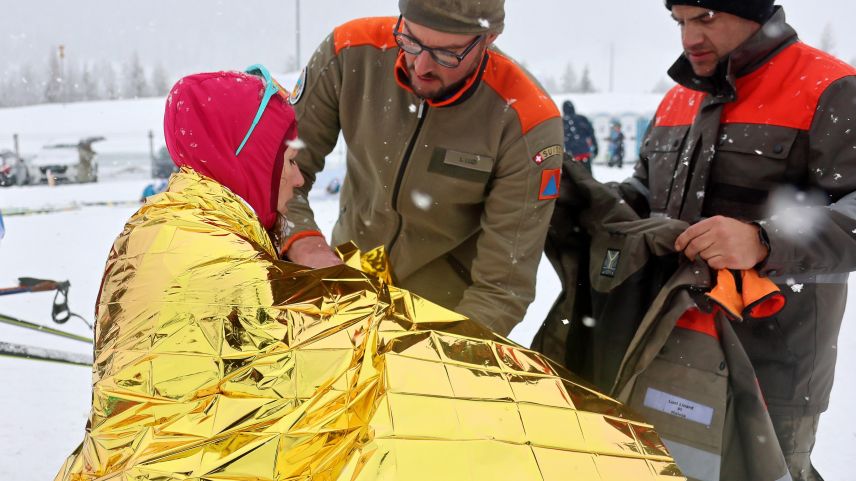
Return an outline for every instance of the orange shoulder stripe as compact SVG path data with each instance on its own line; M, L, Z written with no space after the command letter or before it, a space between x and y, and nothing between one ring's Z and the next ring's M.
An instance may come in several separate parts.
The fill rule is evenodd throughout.
M768 124L804 130L810 129L821 96L830 85L841 78L856 74L856 69L836 58L801 42L797 42L787 48L758 70L736 80L736 86L743 100L726 106L723 112L722 123Z
M334 41L336 54L338 55L342 49L359 46L372 46L380 49L384 49L397 47L393 34L393 30L398 17L370 17L353 20L337 27L334 31Z
M655 118L655 126L662 127L670 127L688 125L692 125L702 101L706 95L702 92L691 90L681 86L676 86L669 91L659 105Z
M516 112L520 121L524 135L543 122L561 116L557 107L551 98L533 81L528 77L526 73L511 60L495 51L490 51L490 59L482 80L501 96Z

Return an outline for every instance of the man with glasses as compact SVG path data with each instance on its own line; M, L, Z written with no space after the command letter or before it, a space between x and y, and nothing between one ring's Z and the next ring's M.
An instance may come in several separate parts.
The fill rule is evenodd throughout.
M385 244L390 256L396 284L485 324L505 336L523 317L534 295L535 278L554 201L558 196L563 134L560 114L554 103L528 73L492 45L504 27L504 0L461 1L457 0L399 0L401 17L359 19L338 27L315 52L292 95L305 147L297 159L306 180L301 197L289 204L293 224L287 232L282 255L295 262L317 268L338 263L329 246L353 239L363 250ZM347 145L347 173L341 189L340 214L329 245L318 230L307 194L341 132Z
M641 214L682 219L693 225L677 238L675 248L690 258L702 257L713 269L755 269L778 284L787 299L785 309L773 318L751 319L733 325L755 369L781 447L794 480L821 480L810 460L820 413L827 409L833 379L837 340L846 302L848 273L856 267L856 132L853 127L856 116L856 70L828 54L800 42L794 29L786 23L784 10L772 0L666 0L666 5L680 30L684 53L668 72L679 85L667 93L645 138L634 176L621 186L624 198Z

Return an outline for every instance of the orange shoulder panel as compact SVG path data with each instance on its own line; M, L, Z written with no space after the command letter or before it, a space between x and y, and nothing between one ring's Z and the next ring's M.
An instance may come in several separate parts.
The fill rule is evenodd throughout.
M334 41L336 54L338 55L342 49L359 46L372 46L380 49L395 48L396 44L393 34L393 30L397 19L396 17L371 17L353 20L337 27L334 31Z
M670 127L688 125L692 125L702 101L706 94L702 92L691 90L681 86L674 86L666 95L659 105L655 118L655 126L662 127Z
M801 42L797 42L787 48L758 70L736 80L737 90L741 98L737 102L726 105L722 117L722 123L768 124L804 130L810 129L821 96L832 83L846 76L856 75L856 69L836 58Z
M528 77L526 73L511 60L495 51L490 51L490 59L483 77L484 82L500 95L517 113L524 135L537 126L547 120L561 116L557 107L551 98L533 81Z

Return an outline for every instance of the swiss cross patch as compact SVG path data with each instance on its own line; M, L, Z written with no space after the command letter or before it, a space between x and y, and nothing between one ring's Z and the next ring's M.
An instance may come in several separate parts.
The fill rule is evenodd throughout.
M551 169L542 171L541 185L539 191L539 200L547 200L559 198L559 188L561 176L561 169Z
M560 155L564 152L562 146L558 145L555 145L544 149L540 151L533 157L533 161L538 165L540 165L546 160L556 155Z

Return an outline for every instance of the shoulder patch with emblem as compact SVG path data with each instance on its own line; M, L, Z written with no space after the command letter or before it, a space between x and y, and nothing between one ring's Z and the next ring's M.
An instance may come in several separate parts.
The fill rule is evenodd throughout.
M307 76L307 70L308 69L304 68L301 73L290 96L289 102L293 105L297 104L300 100L305 89Z
M563 151L563 147L559 145L553 145L555 146L548 147L540 151L533 157L533 161L538 165L541 165L545 161L550 158L557 155L562 155Z
M561 177L561 169L549 169L542 172L541 181L541 185L539 191L539 200L549 200L559 198L559 188Z

